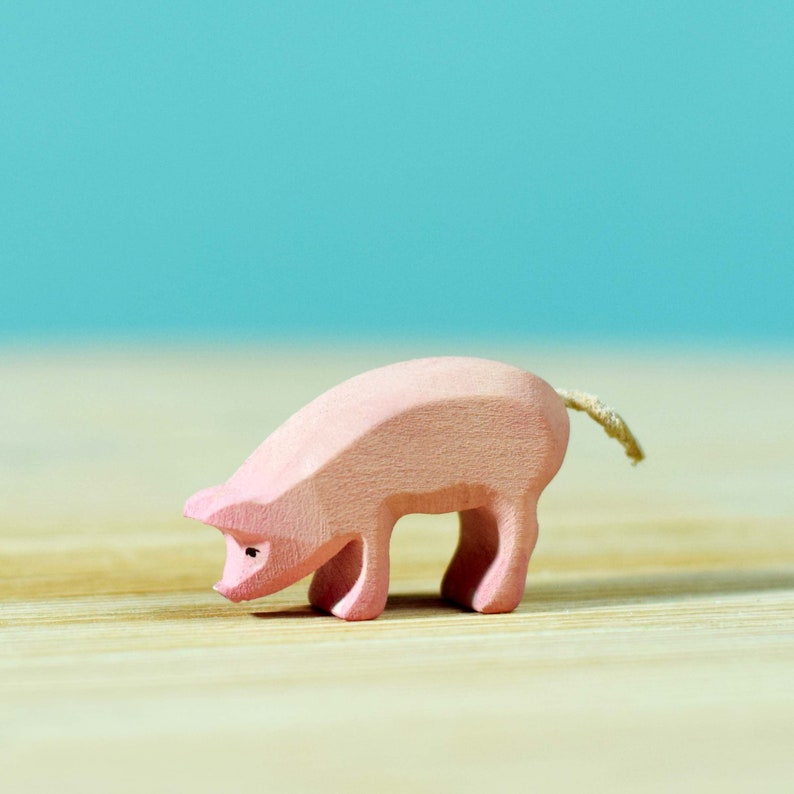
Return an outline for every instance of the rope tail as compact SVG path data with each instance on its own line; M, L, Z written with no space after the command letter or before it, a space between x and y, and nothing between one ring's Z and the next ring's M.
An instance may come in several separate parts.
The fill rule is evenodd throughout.
M616 411L605 404L597 396L579 391L570 391L562 389L555 389L567 408L585 412L593 419L604 428L607 435L618 440L623 446L633 465L641 461L645 456L638 442L625 422Z

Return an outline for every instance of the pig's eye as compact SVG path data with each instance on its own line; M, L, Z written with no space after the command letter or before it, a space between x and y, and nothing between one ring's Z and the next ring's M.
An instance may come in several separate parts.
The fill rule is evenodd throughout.
M256 557L259 552L259 550L255 548L251 547L247 547L245 551L245 555L252 557Z

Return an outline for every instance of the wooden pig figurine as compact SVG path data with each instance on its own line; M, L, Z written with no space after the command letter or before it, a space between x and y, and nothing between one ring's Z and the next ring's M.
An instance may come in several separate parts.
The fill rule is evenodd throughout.
M536 503L562 463L570 433L566 406L587 411L623 442L628 454L638 461L643 455L621 418L595 398L581 393L558 392L540 378L509 365L477 358L443 357L407 361L366 372L326 392L304 407L268 437L226 483L196 493L186 504L183 515L220 528L226 539L227 556L222 579L214 588L235 603L274 593L315 571L308 595L313 606L347 620L375 619L385 608L389 581L389 542L394 523L405 514L460 512L460 540L442 582L443 597L484 614L512 611L522 599L529 560L537 538Z

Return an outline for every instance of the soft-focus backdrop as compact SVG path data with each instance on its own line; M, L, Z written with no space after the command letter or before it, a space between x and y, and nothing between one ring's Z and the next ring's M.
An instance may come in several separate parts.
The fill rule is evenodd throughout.
M730 342L790 345L792 338L794 216L794 4L782 2L422 2L6 2L0 8L0 339L229 337L234 338L403 338L413 335Z

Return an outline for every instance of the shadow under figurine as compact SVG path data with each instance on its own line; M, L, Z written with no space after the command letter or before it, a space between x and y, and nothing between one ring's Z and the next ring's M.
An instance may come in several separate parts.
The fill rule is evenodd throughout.
M479 358L445 357L413 360L375 369L346 381L313 400L270 435L224 484L200 491L187 501L183 515L219 528L225 536L227 553L223 576L214 589L235 603L273 594L315 571L309 591L310 604L346 620L375 619L385 608L389 582L389 543L394 524L405 514L460 512L460 538L441 585L443 597L478 612L497 613L515 610L523 595L529 560L537 539L536 507L539 496L561 466L570 434L566 407L584 410L622 443L635 463L644 457L622 418L592 395L556 390L539 377L512 366Z

